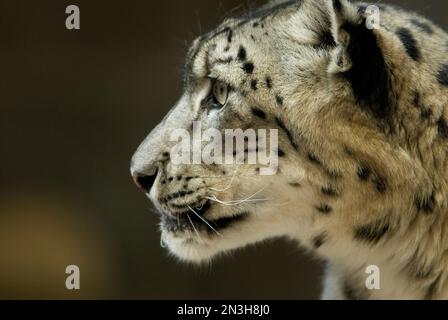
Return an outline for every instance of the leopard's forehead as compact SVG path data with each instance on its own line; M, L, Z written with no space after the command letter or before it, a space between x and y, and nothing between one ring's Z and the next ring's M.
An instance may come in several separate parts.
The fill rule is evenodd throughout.
M289 39L286 32L289 16L300 11L302 6L302 1L273 1L258 9L241 15L225 19L217 28L197 38L193 43L187 53L184 71L184 82L187 88L190 88L195 79L207 76L211 68L216 64L224 65L241 62L240 66L248 75L252 72L254 67L253 62L247 61L249 47L254 55L261 56L265 59L275 59L275 51L281 49L281 42ZM313 45L323 40L310 31L304 28L301 33L306 35L299 39L304 44ZM329 21L323 21L322 24L329 24ZM307 11L303 10L305 15Z

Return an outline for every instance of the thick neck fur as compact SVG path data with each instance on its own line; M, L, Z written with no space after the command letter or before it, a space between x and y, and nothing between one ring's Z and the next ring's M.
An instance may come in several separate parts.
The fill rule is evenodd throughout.
M422 57L417 62L404 50L402 42L390 28L399 21L385 22L387 28L377 32L378 40L385 55L390 78L391 110L387 118L372 120L372 130L366 129L363 117L340 114L342 121L339 128L332 128L333 134L329 135L325 122L325 118L319 117L319 125L313 124L313 138L328 140L328 136L338 137L328 143L336 147L326 149L333 160L325 165L335 168L344 167L344 175L350 174L350 170L358 170L358 178L334 183L349 199L333 205L345 218L326 226L326 237L333 237L333 241L319 249L319 254L332 262L328 272L335 273L342 283L334 284L341 291L339 297L385 299L442 299L448 296L448 179L448 132L447 128L448 104L448 92L434 75L439 65L432 60L443 61L447 49L435 46L434 40L428 39L421 35L415 35L421 51L426 53L432 50L433 59ZM381 271L381 290L367 290L365 286L366 268L370 265L378 266ZM363 141L353 141L353 132L358 121L363 124L359 130L364 132ZM345 140L344 125L350 125L351 135ZM366 184L372 184L377 188L376 193L362 187ZM345 154L334 152L341 147L345 149ZM334 291L330 297L336 298ZM447 36L440 31L442 38Z

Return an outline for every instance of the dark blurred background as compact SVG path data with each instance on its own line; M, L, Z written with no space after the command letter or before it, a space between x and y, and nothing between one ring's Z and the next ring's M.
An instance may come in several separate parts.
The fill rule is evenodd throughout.
M305 255L293 244L282 241L274 241L238 252L231 257L217 260L212 266L198 268L180 264L160 247L156 216L150 212L150 203L133 185L129 176L130 159L138 144L172 106L181 92L180 71L188 44L196 36L212 28L233 9L252 7L251 3L235 0L94 1L90 0L62 1L0 0L0 282L0 298L65 298L164 299L168 298L297 299L313 299L319 296L322 264ZM448 2L440 0L426 1L388 1L418 11L446 27ZM65 287L65 267L73 263L81 268L81 291L68 291ZM71 4L79 5L81 12L81 31L70 31L65 28L65 8Z

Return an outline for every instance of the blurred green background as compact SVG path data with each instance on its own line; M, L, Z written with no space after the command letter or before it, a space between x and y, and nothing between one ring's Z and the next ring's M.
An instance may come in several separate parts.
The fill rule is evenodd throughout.
M0 298L34 298L41 299L60 298L167 299L219 298L240 299L313 299L319 297L322 264L303 253L293 244L282 241L273 241L237 252L233 256L215 261L212 266L198 268L180 264L160 247L156 216L150 211L151 205L134 186L129 176L130 158L140 142L170 108L181 92L180 72L187 46L194 37L212 28L234 8L250 8L252 3L232 0L107 1L103 0L49 1L0 0L0 251ZM387 1L421 12L446 28L448 2L440 0L409 1ZM68 291L65 287L65 267L73 263L81 268L81 291ZM71 4L79 5L81 12L81 31L70 31L65 28L65 7Z

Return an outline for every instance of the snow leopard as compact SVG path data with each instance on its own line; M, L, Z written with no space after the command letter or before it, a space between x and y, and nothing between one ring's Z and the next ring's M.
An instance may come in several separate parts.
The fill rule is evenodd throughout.
M285 237L293 240L327 263L321 299L447 299L448 293L448 34L436 24L417 14L386 4L357 3L346 0L272 1L257 9L226 19L216 29L197 38L188 51L184 68L183 93L171 111L143 142L132 158L131 171L134 180L155 205L160 217L161 237L169 252L185 262L202 263L240 248L274 238ZM175 143L170 137L172 131L180 128L192 134L194 122L223 132L228 128L278 129L278 169L275 175L262 175L258 164L173 164L171 149ZM366 269L374 265L380 272L380 287L372 289L366 283Z

